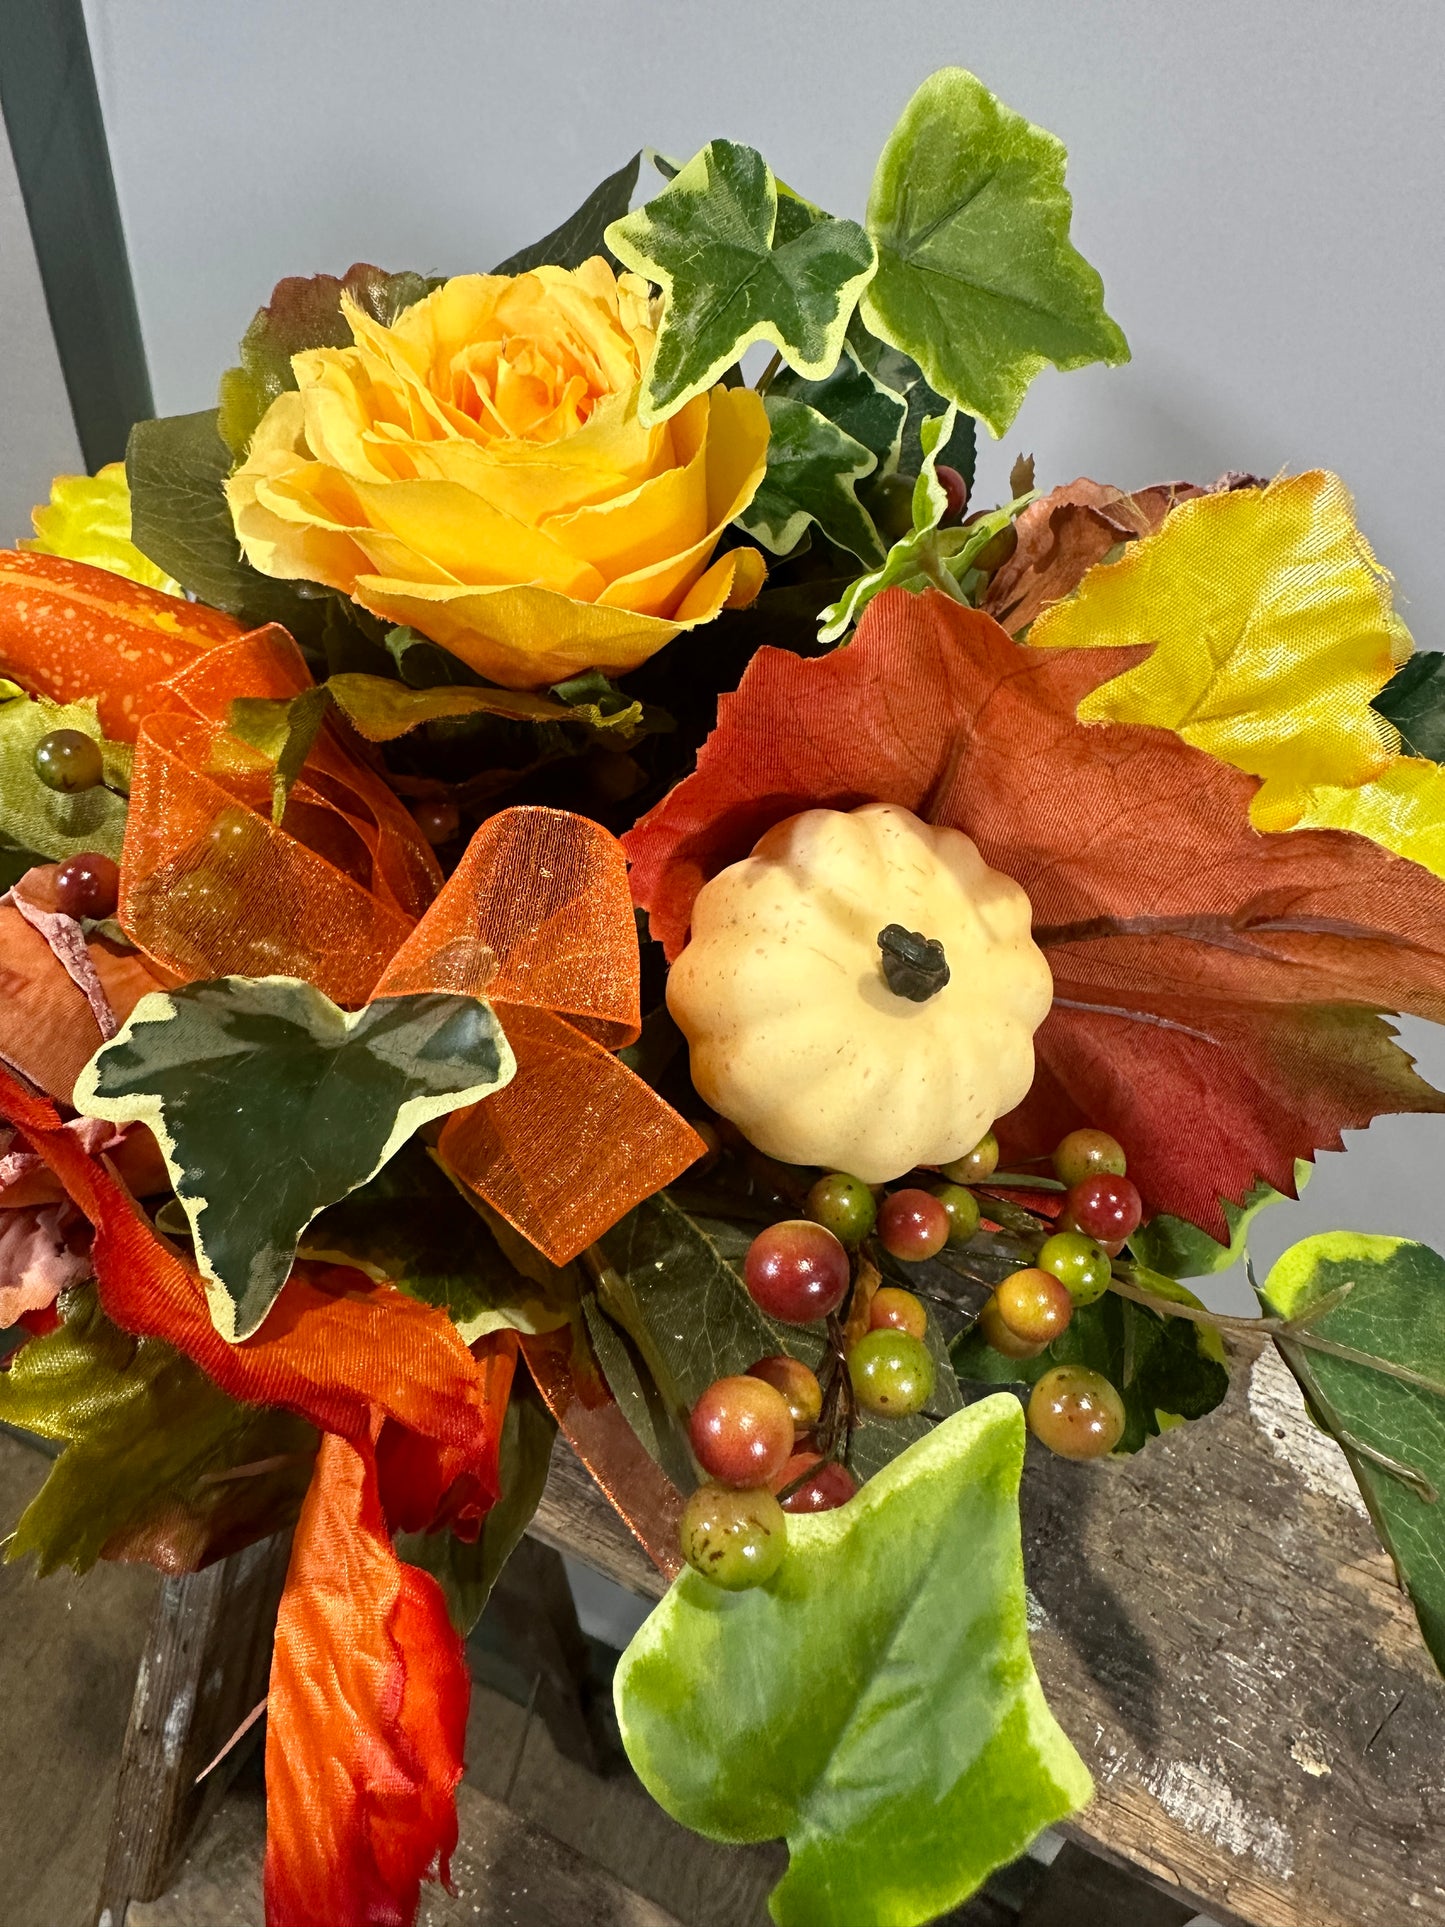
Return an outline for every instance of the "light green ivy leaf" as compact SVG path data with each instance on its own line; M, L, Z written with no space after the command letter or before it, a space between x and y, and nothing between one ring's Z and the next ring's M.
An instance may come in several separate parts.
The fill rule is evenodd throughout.
M781 219L778 185L762 157L753 148L718 139L699 152L656 198L606 228L606 244L625 265L661 286L665 302L655 350L638 411L645 425L665 419L712 385L756 342L767 341L801 375L814 380L830 374L838 359L850 316L877 263L873 243L855 222L817 216L808 204L785 194Z
M1032 380L1047 363L1066 370L1098 361L1116 365L1130 358L1125 336L1104 310L1102 279L1069 242L1072 201L1064 185L1066 151L1056 138L1003 105L975 76L956 66L935 72L916 92L883 149L870 193L867 226L878 248L878 271L862 298L862 316L871 332L916 359L934 390L982 420L996 439L1008 429Z
M116 1037L101 1048L77 1081L74 1104L84 1113L119 1123L144 1122L154 1132L188 1222L213 1321L223 1336L236 1341L257 1329L286 1281L302 1233L318 1213L372 1178L421 1124L488 1095L510 1081L516 1062L493 1011L480 999L432 994L380 999L351 1014L343 1011L313 986L295 979L230 977L145 996Z
M1352 1349L1369 1357L1342 1358L1282 1336L1277 1341L1318 1422L1340 1442L1386 1547L1410 1595L1426 1643L1437 1665L1445 1669L1445 1387L1445 1258L1420 1244L1396 1238L1337 1232L1309 1237L1286 1251L1270 1272L1260 1294L1264 1311L1303 1326L1311 1338ZM1412 1376L1395 1377L1372 1359Z
M623 1743L642 1782L669 1814L698 1832L734 1843L786 1837L791 1861L769 1904L778 1927L857 1927L864 1921L914 1927L956 1907L997 1867L1019 1856L1040 1831L1081 1807L1092 1795L1089 1773L1048 1709L1028 1649L1018 1507L1025 1427L1015 1398L989 1397L951 1418L892 1462L845 1507L824 1515L790 1518L787 1556L767 1586L731 1595L686 1570L637 1635L617 1670L615 1692Z
M884 549L871 518L858 501L854 485L877 468L877 456L822 412L803 401L770 393L764 401L771 427L765 475L753 499L738 519L742 526L775 554L786 555L795 547L812 521L828 538L867 563L882 564Z
M107 741L102 735L94 699L64 705L29 696L15 683L0 679L0 838L45 860L59 861L84 851L97 851L119 861L128 808L124 793L129 787L132 752L129 746ZM67 796L42 784L34 765L34 750L46 735L64 727L93 737L101 751L104 785Z

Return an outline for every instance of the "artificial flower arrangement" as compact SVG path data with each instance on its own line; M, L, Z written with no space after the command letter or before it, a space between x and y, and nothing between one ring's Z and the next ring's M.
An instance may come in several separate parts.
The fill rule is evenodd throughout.
M34 542L0 558L0 1113L0 1320L21 1338L0 1381L0 1417L66 1446L8 1548L41 1568L140 1558L177 1573L295 1526L267 1706L269 1927L411 1921L423 1878L448 1876L468 1686L462 1639L536 1503L559 1428L673 1585L620 1664L616 1709L635 1769L672 1814L720 1839L787 1838L792 1858L771 1907L782 1927L927 1921L1090 1797L1089 1772L1047 1709L1028 1655L1018 1511L1026 1439L1077 1460L1133 1450L1224 1396L1229 1354L1184 1279L1234 1262L1253 1213L1378 1113L1445 1109L1394 1040L1390 1013L1445 1018L1445 674L1412 646L1339 481L1323 473L1122 490L1082 479L1041 493L1024 459L1001 506L971 500L975 422L1001 437L1037 371L1128 358L1096 274L1071 246L1063 148L957 69L926 80L887 142L862 226L804 200L750 148L715 139L638 206L639 154L552 234L491 272L440 280L367 268L282 282L248 328L215 410L137 425L124 469L57 483ZM1445 1646L1442 1259L1412 1242L1341 1233L1297 1245L1260 1286L1262 1318L1321 1425L1342 1443L1437 1659Z

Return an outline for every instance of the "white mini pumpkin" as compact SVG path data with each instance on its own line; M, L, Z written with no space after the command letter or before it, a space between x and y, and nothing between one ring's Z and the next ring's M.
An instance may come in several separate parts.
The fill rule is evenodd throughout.
M786 1162L844 1170L874 1184L963 1155L1026 1094L1034 1076L1033 1035L1050 1007L1052 984L1048 964L1030 936L1030 900L1015 881L989 868L966 834L928 825L900 806L868 803L852 812L812 809L774 826L746 857L704 885L693 907L690 941L670 971L667 1004L690 1044L692 1079L701 1096L763 1152ZM941 943L948 981L933 989L942 972L903 938L906 932ZM885 949L879 934L897 926Z

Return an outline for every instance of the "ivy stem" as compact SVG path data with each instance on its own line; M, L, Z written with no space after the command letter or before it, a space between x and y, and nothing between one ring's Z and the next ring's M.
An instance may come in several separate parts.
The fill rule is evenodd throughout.
M1115 1273L1110 1287L1114 1292L1157 1313L1244 1334L1260 1335L1276 1340L1283 1349L1296 1348L1315 1351L1373 1370L1445 1400L1445 1384L1409 1367L1325 1337L1310 1329L1308 1324L1267 1317L1247 1318L1215 1313L1203 1307L1180 1303L1154 1294Z
M761 395L766 395L782 364L782 355L780 350L775 350L771 358L765 367L757 383L755 392Z
M921 571L933 585L941 590L956 602L971 607L968 599L951 573L944 565L933 544L925 542L920 545L918 558Z

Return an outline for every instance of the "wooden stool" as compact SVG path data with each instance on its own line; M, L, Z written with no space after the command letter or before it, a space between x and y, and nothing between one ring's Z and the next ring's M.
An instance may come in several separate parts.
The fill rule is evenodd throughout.
M1293 1383L1272 1350L1235 1345L1230 1399L1209 1419L1171 1431L1134 1458L1081 1467L1041 1456L1024 1479L1025 1554L1033 1600L1035 1657L1050 1701L1096 1776L1096 1800L1064 1831L1092 1856L1151 1880L1160 1899L1151 1913L1102 1896L1109 1869L1071 1861L1027 1903L1037 1909L1087 1872L1095 1894L1088 1917L1120 1927L1177 1927L1196 1910L1248 1927L1445 1927L1445 1695L1337 1449L1311 1427ZM126 1741L98 1927L124 1927L126 1900L154 1897L221 1789L193 1779L265 1692L265 1658L284 1561L274 1543L162 1588ZM560 1749L585 1762L600 1743L595 1712L574 1692L577 1635L561 1570L527 1548L501 1597L530 1635L542 1713ZM645 1596L660 1596L661 1579L568 1449L559 1446L531 1534ZM1052 1927L1067 1911L1023 1913L1027 1927ZM980 1902L961 1919L989 1923L989 1906Z

